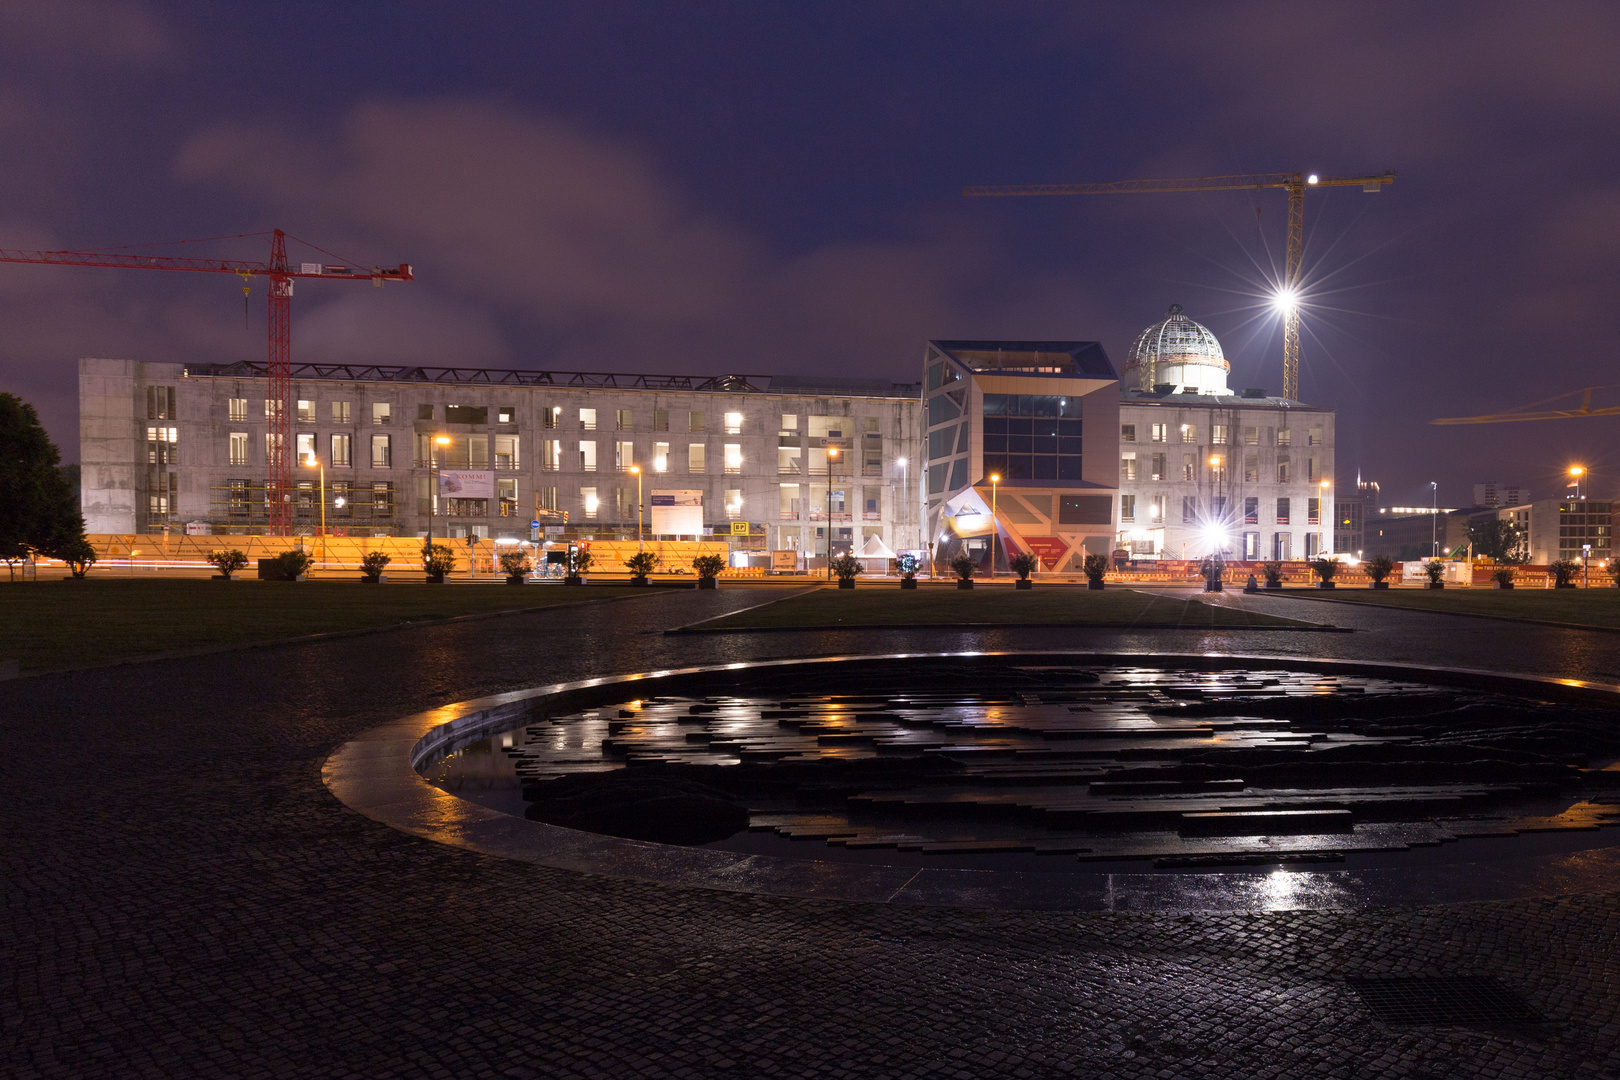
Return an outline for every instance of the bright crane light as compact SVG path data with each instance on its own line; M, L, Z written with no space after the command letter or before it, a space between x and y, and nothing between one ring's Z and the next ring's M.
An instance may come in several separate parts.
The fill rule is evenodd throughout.
M1299 308L1299 295L1297 290L1287 286L1277 289L1273 297L1273 306L1284 315L1293 315Z

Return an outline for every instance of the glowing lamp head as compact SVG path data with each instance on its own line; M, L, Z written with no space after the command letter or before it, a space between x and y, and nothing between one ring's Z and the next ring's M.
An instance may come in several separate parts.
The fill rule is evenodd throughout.
M1569 470L1569 475L1578 478L1584 475L1585 469L1580 466L1572 466Z
M310 454L303 463L307 467L318 467L319 463L314 454Z
M837 458L839 451L837 447L829 447L827 450L827 455L830 459Z
M639 475L641 473L641 469L639 465L632 465L629 470L633 474Z
M1272 306L1285 315L1292 315L1296 313L1299 307L1299 295L1297 290L1291 287L1285 286L1278 289L1273 295Z
M994 473L990 475L989 479L992 484L999 484L1001 479L999 474Z
M896 459L896 463L899 467L904 468L907 463L907 459L904 457L899 457Z
M1209 463L1212 468L1219 468L1221 463L1221 458L1218 456L1213 456L1209 459Z
M1314 185L1319 182L1319 178L1318 174L1312 173L1307 176L1307 183Z
M449 446L452 440L446 436L437 436L434 441L438 446Z

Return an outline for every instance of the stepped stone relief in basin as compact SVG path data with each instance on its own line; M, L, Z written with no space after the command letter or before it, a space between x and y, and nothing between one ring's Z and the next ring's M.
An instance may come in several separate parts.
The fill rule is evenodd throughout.
M1072 874L1266 871L1281 866L1366 868L1488 863L1614 846L1620 820L1620 715L1596 690L1577 701L1554 684L1304 661L1008 655L771 664L596 689L584 708L577 697L536 698L522 717L433 755L418 766L426 780L461 798L534 821L643 841L824 862Z

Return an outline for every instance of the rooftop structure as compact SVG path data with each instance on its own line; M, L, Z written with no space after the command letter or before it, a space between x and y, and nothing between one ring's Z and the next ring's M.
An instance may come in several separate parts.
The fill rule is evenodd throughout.
M1172 304L1165 319L1146 328L1132 344L1122 376L1122 384L1128 388L1150 391L1162 387L1167 392L1176 392L1224 395L1230 393L1227 382L1230 366L1215 335L1205 327L1186 316L1180 304Z

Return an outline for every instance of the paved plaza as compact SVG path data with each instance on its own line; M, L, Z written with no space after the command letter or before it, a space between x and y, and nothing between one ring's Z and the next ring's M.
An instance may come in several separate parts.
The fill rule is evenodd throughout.
M922 630L665 636L661 630L760 603L758 591L657 592L611 603L0 683L0 805L5 837L0 876L0 1075L8 1077L989 1077L1597 1077L1620 1076L1620 895L1580 895L1426 908L1244 914L985 911L813 901L622 881L497 859L400 833L344 807L321 782L321 764L344 741L397 717L475 697L585 677L676 666L836 653L1016 649L1239 653L1391 660L1620 682L1620 635L1232 594L1221 602L1359 630L1349 634L1199 630ZM1373 1019L1345 979L1378 974L1487 975L1521 997L1547 1023L1496 1027L1392 1025Z

